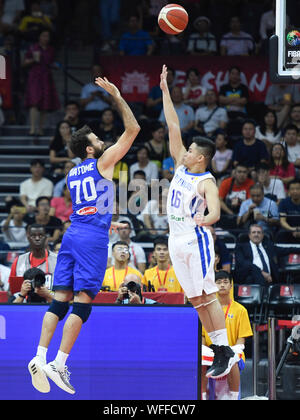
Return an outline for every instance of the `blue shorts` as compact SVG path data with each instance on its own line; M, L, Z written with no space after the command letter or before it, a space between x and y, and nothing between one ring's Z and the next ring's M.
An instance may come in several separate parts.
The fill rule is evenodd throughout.
M71 225L64 235L57 259L57 263L54 271L53 290L71 290L76 294L81 291L85 292L93 299L100 290L104 277L107 265L108 245L108 232L104 231L99 231L94 228L84 224Z

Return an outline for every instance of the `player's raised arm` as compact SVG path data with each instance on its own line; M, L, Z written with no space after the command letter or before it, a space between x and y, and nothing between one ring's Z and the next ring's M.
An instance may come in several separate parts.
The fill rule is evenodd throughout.
M183 156L186 152L185 148L182 141L180 126L178 117L173 104L170 94L167 82L167 67L163 64L162 72L160 78L160 87L162 91L163 101L163 108L165 117L169 132L169 141L170 153L174 161L176 166L179 166L181 164Z
M126 153L127 153L140 130L140 127L133 114L129 106L122 97L118 88L114 84L109 82L104 76L104 78L98 77L95 82L99 86L105 89L107 92L111 94L117 106L122 118L125 130L118 140L116 144L115 144L105 151L98 161L102 172L109 169L113 169L116 163L123 158Z

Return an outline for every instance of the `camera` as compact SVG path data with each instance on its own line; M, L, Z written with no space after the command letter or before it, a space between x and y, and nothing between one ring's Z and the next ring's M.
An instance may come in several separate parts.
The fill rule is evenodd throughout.
M141 298L141 288L139 284L133 281L131 281L126 284L127 289L132 292L138 294ZM127 293L123 295L124 300L125 299L129 299L130 298L128 293Z
M31 284L32 292L36 288L42 287L45 283L46 282L46 278L45 273L41 270L37 268L31 268L26 271L23 276L24 280L30 280Z

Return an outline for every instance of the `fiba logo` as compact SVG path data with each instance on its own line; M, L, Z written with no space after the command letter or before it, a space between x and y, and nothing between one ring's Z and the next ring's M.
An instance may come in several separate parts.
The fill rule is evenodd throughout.
M290 31L287 35L287 41L289 45L295 47L300 45L300 32L296 30L292 30L294 31Z
M0 79L6 79L6 60L4 56L0 55Z

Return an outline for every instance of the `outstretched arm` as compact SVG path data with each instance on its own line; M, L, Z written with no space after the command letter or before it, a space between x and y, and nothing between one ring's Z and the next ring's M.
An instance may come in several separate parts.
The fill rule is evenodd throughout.
M111 179L115 164L123 158L130 148L134 140L140 131L140 127L135 118L130 108L121 95L117 87L105 78L98 77L96 80L96 84L104 88L107 92L111 94L117 106L122 118L125 130L116 143L104 152L102 156L99 158L98 163L99 171L101 168L101 174Z
M176 167L180 165L182 162L183 157L186 152L185 148L182 141L180 126L178 117L173 104L170 94L167 82L167 67L163 64L162 72L160 78L160 87L162 91L163 101L163 108L165 117L169 132L169 141L170 153L175 163Z

